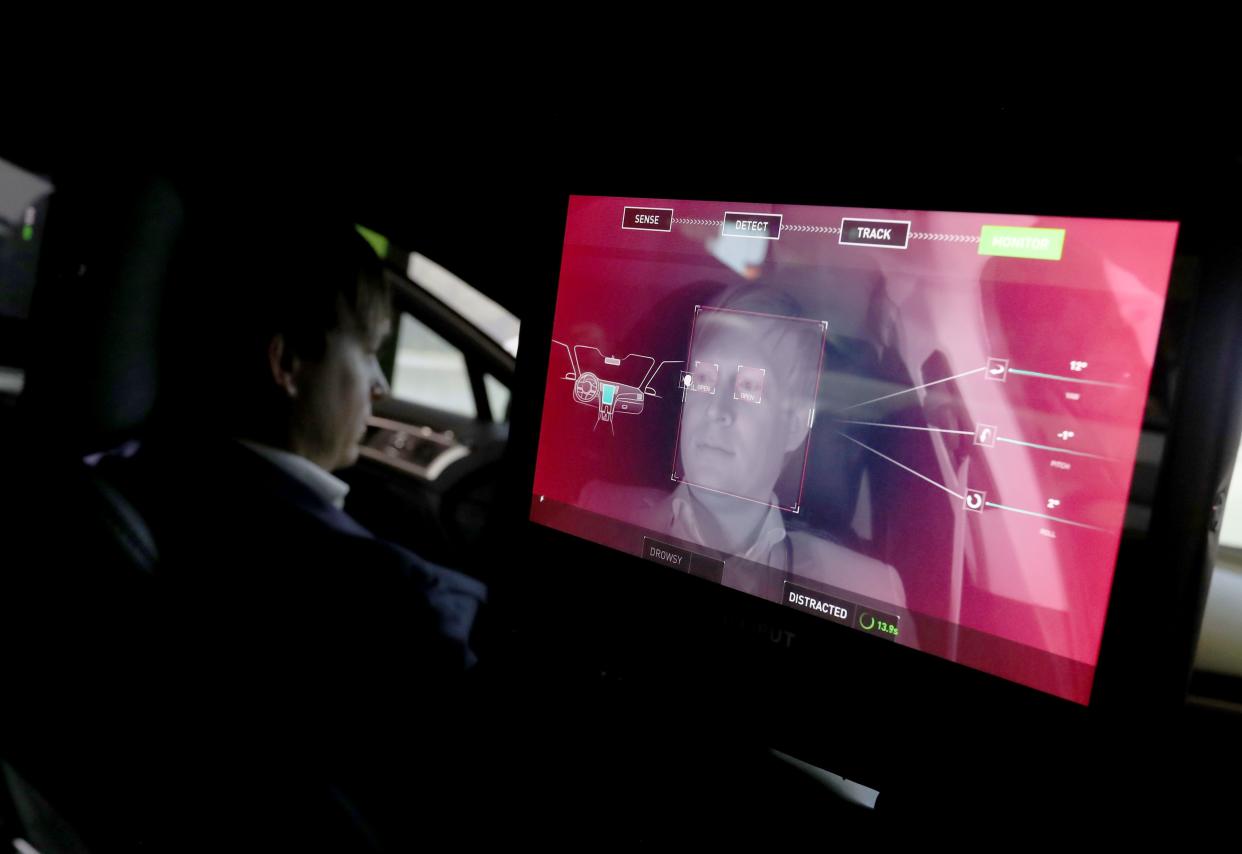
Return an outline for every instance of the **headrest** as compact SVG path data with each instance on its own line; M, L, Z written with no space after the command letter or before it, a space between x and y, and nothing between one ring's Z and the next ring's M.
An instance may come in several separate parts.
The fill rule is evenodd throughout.
M27 442L66 455L81 455L118 444L133 435L149 416L155 399L159 374L157 333L167 275L184 226L184 208L180 194L165 179L125 176L58 191L50 209L38 279L31 307L31 349L19 411Z

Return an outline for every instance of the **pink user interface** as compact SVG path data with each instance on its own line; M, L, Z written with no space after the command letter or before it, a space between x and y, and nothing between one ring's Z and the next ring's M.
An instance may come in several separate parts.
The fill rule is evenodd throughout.
M1171 222L590 197L570 198L531 511L533 521L854 629L1082 703L1090 697L1177 233Z

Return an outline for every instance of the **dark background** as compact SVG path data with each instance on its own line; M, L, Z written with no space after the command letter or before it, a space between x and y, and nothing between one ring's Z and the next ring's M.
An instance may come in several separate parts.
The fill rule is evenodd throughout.
M166 99L140 86L45 103L58 114L50 120L14 113L0 155L26 169L58 177L152 170L173 172L205 186L228 181L257 187L254 198L239 192L235 210L239 230L258 236L283 215L281 205L322 205L325 212L356 210L358 221L439 262L527 319L544 310L557 255L565 193L741 200L1068 215L1189 218L1197 227L1184 232L1195 240L1236 219L1242 148L1222 131L1223 119L1179 102L1104 109L1097 103L1028 107L970 94L917 105L912 96L877 110L850 110L826 94L754 97L754 93L719 93L714 70L692 87L598 87L585 97L570 97L560 80L511 84L509 89L449 93L413 68L400 91L331 99L318 92L252 92L245 102L234 93ZM658 720L668 704L655 693L608 682L576 693L566 708L583 712L578 724L597 729L585 743L603 749L597 762L582 762L587 775L609 767L642 732L621 737L633 722ZM1163 730L1164 757L1193 742L1206 761L1177 773L1198 773L1210 765L1200 730ZM522 686L549 705L575 690L552 669ZM661 775L659 764L640 772L629 764L607 792L624 803L627 790ZM696 743L705 771L684 781L691 796L718 761L740 776L743 763L725 763L705 739ZM700 709L726 709L735 718L782 699L748 690L734 708L703 700ZM692 718L693 728L741 743L738 725ZM1158 588L1149 595L1193 609L1194 592ZM1153 746L1136 725L1134 733L1116 733L1115 757L1132 745ZM919 736L908 709L890 710L908 742ZM934 671L914 688L921 701L934 697L942 671ZM1009 745L1030 733L991 723L988 731ZM737 687L703 673L704 689L728 696ZM1176 665L1137 655L1128 666L1176 671ZM671 750L682 746L663 732L650 732L651 744ZM1174 660L1194 643L1179 622ZM686 802L710 811L712 799L698 794ZM1201 537L1197 517L1187 522L1186 538ZM528 252L532 233L545 237L538 254ZM482 223L459 213L494 210ZM832 744L802 745L813 753L831 753ZM1039 706L1029 705L1023 723L1038 720ZM620 700L613 715L591 717ZM1077 781L1071 792L1089 791L1089 781ZM989 105L985 107L945 107L945 102ZM662 793L676 797L676 783L666 783ZM528 258L526 268L514 269L514 257ZM1057 769L1045 769L1047 781L1058 780ZM718 676L730 670L717 659Z

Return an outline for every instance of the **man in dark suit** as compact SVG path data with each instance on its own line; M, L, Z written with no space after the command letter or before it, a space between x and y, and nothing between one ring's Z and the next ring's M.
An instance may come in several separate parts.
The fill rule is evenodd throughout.
M157 581L166 606L157 618L165 645L154 666L168 678L159 700L177 758L155 755L152 772L194 777L195 797L169 806L168 814L192 821L208 788L226 799L219 836L236 826L246 839L288 846L302 843L368 850L444 830L415 820L429 810L443 818L460 808L469 732L462 723L475 660L471 632L487 590L482 583L376 537L342 509L349 486L331 473L355 462L373 402L389 392L376 353L391 328L391 296L377 257L366 242L348 225L298 233L302 257L268 255L269 245L207 259L183 279L192 293L210 293L230 271L240 300L222 300L223 315L206 324L216 341L209 364L193 363L204 339L192 335L170 371L192 386L194 411L164 400L163 415L136 456L117 466L118 476L151 528L161 553ZM194 401L217 401L206 414Z

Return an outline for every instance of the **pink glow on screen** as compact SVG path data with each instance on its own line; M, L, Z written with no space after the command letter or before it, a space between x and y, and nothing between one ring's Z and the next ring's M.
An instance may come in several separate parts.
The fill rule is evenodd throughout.
M1177 223L573 196L570 201L536 471L533 520L639 555L645 534L724 560L723 584L776 601L786 580L902 616L902 643L1084 703L1090 695L1176 238ZM1064 230L1060 259L980 254L984 226ZM896 222L884 245L843 245L840 230L844 219ZM672 210L655 230L622 227L625 207ZM726 211L772 216L747 218L727 236L720 227Z

